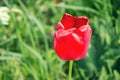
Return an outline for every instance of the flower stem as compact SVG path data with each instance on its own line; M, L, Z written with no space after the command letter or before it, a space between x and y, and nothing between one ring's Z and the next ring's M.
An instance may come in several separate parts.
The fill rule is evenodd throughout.
M69 61L69 69L68 80L72 80L72 71L73 61L71 61L73 60Z

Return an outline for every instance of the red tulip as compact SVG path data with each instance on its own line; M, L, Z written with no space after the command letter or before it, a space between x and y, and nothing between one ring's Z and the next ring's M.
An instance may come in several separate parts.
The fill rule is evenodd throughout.
M56 3L60 3L62 1L60 0L56 0Z
M57 54L61 59L66 60L77 60L81 59L85 57L87 52L89 43L90 43L90 39L92 34L92 30L89 24L89 19L87 17L83 16L81 16L75 17L69 14L65 13L63 16L61 21L59 22L58 23L56 27L57 27L56 30L56 32L54 34L54 48Z

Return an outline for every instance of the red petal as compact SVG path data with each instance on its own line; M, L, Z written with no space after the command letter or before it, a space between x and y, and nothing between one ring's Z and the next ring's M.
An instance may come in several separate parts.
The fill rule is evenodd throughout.
M82 32L84 37L84 47L80 57L80 59L84 58L86 56L89 45L91 36L92 34L92 30L90 26L88 25L84 25L86 26L83 26L79 28L80 32Z
M75 29L71 31L67 30L63 30L62 34L59 34L59 31L57 35L57 31L56 34L55 32L56 36L54 36L54 47L57 54L61 59L66 60L76 60L80 59L80 56L82 53L84 45L83 38L83 34L82 33L80 34L79 35L73 32Z
M60 0L56 0L56 3L60 3L62 1Z
M62 22L58 22L58 24L56 26L56 30L63 29L64 29L64 26L60 23Z
M61 23L64 25L65 29L69 29L73 27L74 25L74 17L72 15L65 13L62 18Z
M84 25L90 24L89 23L89 19L88 18L84 16L79 16L81 17L76 17L75 20L75 25L74 26L78 28Z

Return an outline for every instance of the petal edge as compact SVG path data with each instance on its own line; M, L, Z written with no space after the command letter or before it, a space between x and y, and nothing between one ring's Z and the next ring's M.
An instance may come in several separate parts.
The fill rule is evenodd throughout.
M78 28L84 25L88 25L89 23L89 19L87 17L83 16L78 16L80 17L75 17L75 25L74 26Z
M61 22L63 25L65 29L69 29L73 27L74 25L74 17L72 15L65 13L62 18L61 21Z

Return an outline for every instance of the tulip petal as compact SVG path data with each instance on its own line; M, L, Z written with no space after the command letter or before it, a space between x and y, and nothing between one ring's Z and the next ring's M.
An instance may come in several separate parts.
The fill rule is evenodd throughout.
M90 41L91 36L92 34L92 30L89 25L86 25L81 27L80 26L79 30L82 31L84 38L84 46L81 56L80 54L80 59L82 59L86 56L88 49Z
M59 23L56 25L56 30L63 29L64 29L64 27L61 22L57 22Z
M90 24L89 23L89 19L87 17L83 16L78 16L80 17L75 17L75 22L74 26L78 28L84 25Z
M69 29L73 27L74 25L74 17L72 15L65 13L62 18L61 23L64 25L65 29Z
M83 34L79 34L79 35L75 33L74 32L75 29L71 29L73 30L67 30L65 31L64 29L62 33L60 29L58 33L56 31L55 35L56 33L56 36L54 36L54 47L58 56L62 59L65 60L76 60L80 59L80 56L83 50L84 45L83 38Z

